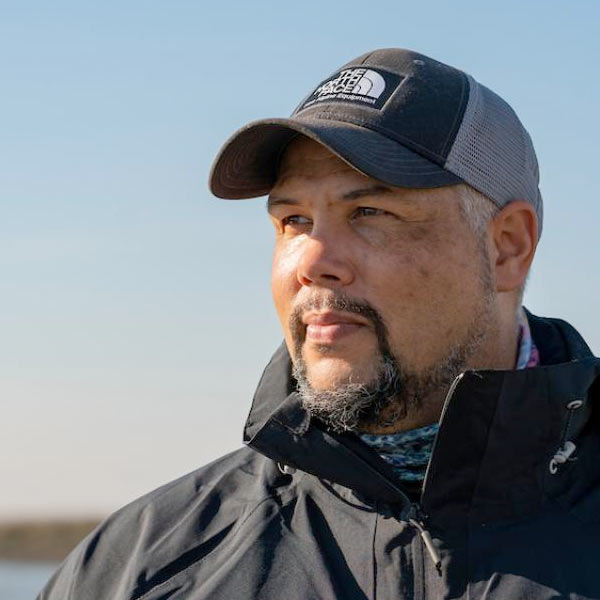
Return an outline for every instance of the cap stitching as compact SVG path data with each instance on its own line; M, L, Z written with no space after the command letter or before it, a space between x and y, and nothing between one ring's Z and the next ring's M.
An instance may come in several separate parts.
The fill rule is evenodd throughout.
M450 149L451 148L459 130L460 130L460 126L456 127L459 115L459 113L461 118L460 120L462 124L467 104L463 101L465 94L465 82L468 86L470 92L470 85L465 73L461 72L461 78L462 82L461 89L461 96L459 109L456 114L451 128L443 145L443 151L446 158L447 159Z

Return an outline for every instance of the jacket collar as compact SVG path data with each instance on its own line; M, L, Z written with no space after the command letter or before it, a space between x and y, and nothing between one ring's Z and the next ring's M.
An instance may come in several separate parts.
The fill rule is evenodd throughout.
M527 311L532 334L540 353L541 367L517 371L467 371L457 378L446 402L423 490L422 507L434 518L441 521L452 520L461 515L477 521L522 516L538 509L549 494L559 495L562 491L548 469L549 462L565 441L565 435L576 440L591 415L590 387L600 373L600 360L595 358L579 334L563 320L537 318ZM410 502L389 465L355 435L329 432L302 408L291 375L291 360L283 344L276 352L264 372L256 392L244 432L244 442L257 451L276 461L349 488L368 498L407 508ZM583 405L575 410L567 407L572 400L584 400Z

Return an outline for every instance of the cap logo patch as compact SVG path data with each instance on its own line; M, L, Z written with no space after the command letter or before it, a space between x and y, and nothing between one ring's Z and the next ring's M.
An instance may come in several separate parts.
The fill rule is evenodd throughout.
M326 102L346 102L363 104L377 108L381 108L403 78L397 75L383 71L365 68L349 68L341 71L320 84L295 112Z

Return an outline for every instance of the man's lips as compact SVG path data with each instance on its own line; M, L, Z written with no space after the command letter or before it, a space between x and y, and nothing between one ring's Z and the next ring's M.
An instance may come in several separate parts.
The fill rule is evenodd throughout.
M359 317L346 313L341 313L329 311L320 313L308 312L303 316L302 321L306 326L306 340L317 343L322 344L332 343L339 340L343 337L353 334L369 326L369 323Z

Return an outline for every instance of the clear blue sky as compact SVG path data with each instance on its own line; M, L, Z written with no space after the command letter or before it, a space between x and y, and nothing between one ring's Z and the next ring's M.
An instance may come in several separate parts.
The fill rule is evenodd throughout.
M597 353L600 349L598 224L600 212L597 188L600 90L598 73L600 5L597 1L411 2L402 1L202 2L201 1L3 2L0 23L1 122L0 151L0 292L2 298L0 356L0 401L3 411L0 428L0 516L103 513L240 445L242 427L260 371L281 339L268 288L271 236L262 201L224 202L210 197L206 183L211 161L222 142L238 127L255 118L287 115L314 85L351 58L376 47L409 47L465 70L509 100L531 133L540 160L546 224L524 303L535 313L566 318L582 332Z

